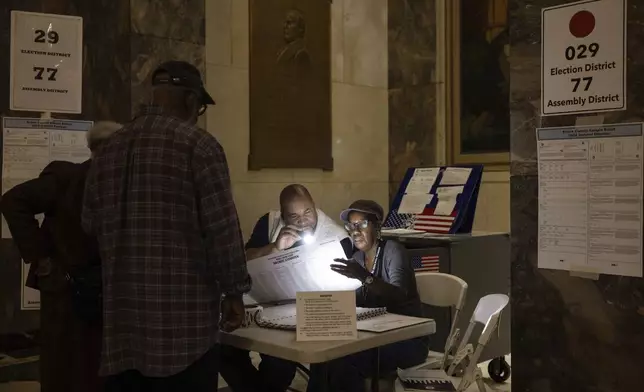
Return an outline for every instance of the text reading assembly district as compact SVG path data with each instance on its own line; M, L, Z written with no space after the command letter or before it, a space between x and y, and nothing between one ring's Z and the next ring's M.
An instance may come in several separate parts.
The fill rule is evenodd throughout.
M556 115L621 110L626 109L625 14L625 0L587 0L542 9L542 115Z

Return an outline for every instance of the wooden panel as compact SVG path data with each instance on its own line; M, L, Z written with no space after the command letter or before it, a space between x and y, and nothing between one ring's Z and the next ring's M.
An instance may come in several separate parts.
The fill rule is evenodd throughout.
M317 168L325 170L333 170L331 135L330 31L330 0L250 0L250 152L248 160L249 170L259 170L265 168Z

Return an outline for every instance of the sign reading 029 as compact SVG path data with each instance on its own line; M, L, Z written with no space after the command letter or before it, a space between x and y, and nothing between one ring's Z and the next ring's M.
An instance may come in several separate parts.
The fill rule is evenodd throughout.
M82 113L82 94L83 22L81 17L72 16L12 11L11 38L11 71L10 110L68 113Z
M626 0L586 0L542 9L542 115L553 115L620 110L626 109L626 45Z

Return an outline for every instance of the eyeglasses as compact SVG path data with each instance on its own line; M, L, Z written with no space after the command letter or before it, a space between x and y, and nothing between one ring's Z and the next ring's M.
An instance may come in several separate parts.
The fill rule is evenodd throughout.
M367 220L360 220L362 221L354 222L347 222L345 225L345 229L349 232L355 231L358 230L363 230L367 229L369 225L369 221Z
M205 113L207 109L207 105L203 104L199 110L198 112L198 116L202 116L204 113L205 115Z

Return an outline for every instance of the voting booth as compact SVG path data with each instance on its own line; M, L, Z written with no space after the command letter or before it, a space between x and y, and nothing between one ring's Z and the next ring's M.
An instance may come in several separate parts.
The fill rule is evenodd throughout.
M510 294L510 243L508 233L471 233L483 170L481 165L455 167L447 166L408 169L393 200L383 228L383 237L400 241L406 248L417 272L429 271L447 273L460 277L468 283L467 301L456 326L464 332L478 300L485 295L495 293ZM492 339L482 355L481 361L501 357L510 353L510 318L509 309L503 313L496 338ZM436 320L436 334L431 337L430 350L443 352L454 314L448 309L428 307L426 316Z

